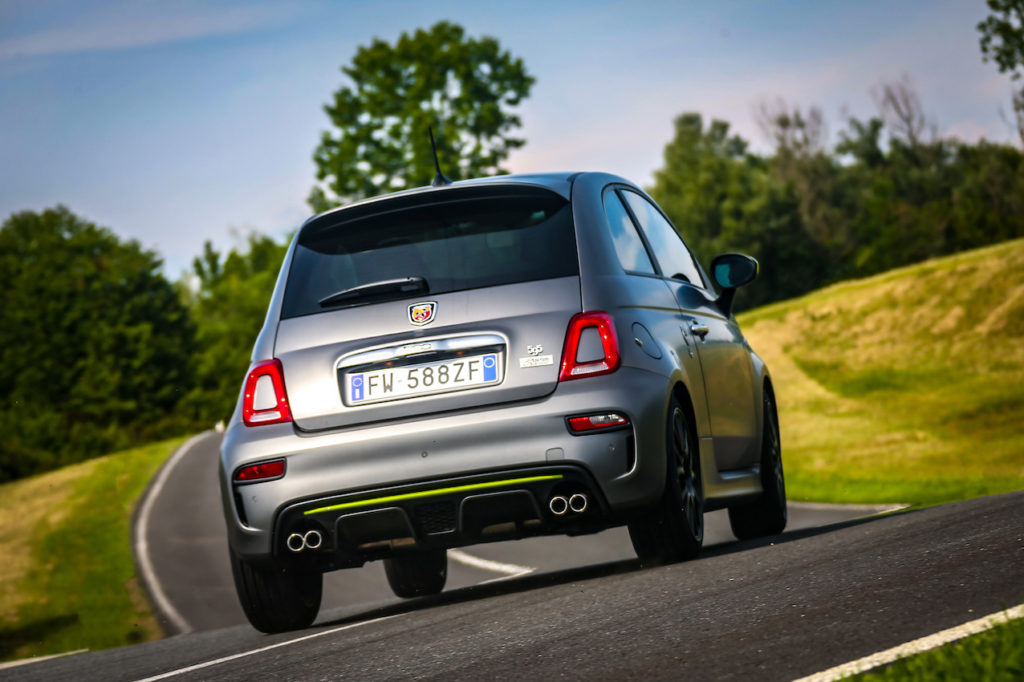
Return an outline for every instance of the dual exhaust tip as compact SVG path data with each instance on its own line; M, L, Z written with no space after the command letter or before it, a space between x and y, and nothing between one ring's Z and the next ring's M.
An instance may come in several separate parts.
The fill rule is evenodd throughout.
M589 500L587 495L582 493L576 493L569 496L555 495L549 501L549 510L556 516L561 517L571 512L577 514L583 513L589 507Z
M321 532L317 530L310 530L303 534L299 533L293 533L289 535L286 541L286 545L291 552L298 553L307 549L314 550L318 549L323 544L323 536Z

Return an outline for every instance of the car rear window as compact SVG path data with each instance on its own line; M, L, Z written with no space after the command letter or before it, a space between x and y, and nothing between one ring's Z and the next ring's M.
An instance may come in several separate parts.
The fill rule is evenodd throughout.
M418 277L425 279L427 289L407 294L414 297L579 274L570 204L564 197L544 189L515 186L501 187L450 189L431 196L410 195L379 202L372 202L320 217L302 228L289 271L281 314L285 319L338 308L320 306L319 301L350 288L399 278ZM350 306L375 301L353 300Z

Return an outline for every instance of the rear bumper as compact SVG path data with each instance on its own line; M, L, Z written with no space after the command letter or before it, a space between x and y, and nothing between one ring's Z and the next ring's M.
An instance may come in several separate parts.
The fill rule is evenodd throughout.
M668 387L664 377L625 366L613 374L561 383L551 395L542 399L313 434L299 434L290 423L250 428L233 422L222 445L220 475L230 543L237 554L253 559L282 556L287 536L297 529L318 528L328 539L320 553L339 565L354 565L404 547L458 546L495 539L538 534L584 532L622 523L632 511L654 503L664 483L664 418ZM629 416L631 428L577 435L569 433L565 417L613 410ZM280 479L244 485L233 485L230 475L241 466L276 458L286 459L286 474ZM546 507L551 496L576 489L588 492L589 511L575 518L553 518ZM456 492L447 489L478 485Z
M357 565L407 549L443 548L547 534L580 534L607 528L609 512L588 472L579 467L562 465L503 471L338 495L288 506L277 516L272 545L273 554L279 562L295 559L313 559L325 570ZM315 547L304 547L297 542L289 547L289 538L306 537L311 530L317 532ZM552 511L548 502L557 497L566 503Z

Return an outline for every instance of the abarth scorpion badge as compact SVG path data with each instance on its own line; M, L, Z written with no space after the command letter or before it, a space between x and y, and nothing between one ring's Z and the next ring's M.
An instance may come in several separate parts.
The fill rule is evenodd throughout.
M434 320L437 308L437 302L421 302L413 304L408 307L408 312L409 322L415 326L423 326L430 323Z

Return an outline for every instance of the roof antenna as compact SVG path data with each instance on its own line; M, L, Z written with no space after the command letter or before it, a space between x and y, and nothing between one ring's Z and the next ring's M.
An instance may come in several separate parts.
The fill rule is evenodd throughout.
M434 187L439 187L452 184L452 180L446 177L441 171L438 160L435 141L431 126L428 126L428 131L430 138L431 145L436 174L431 184Z

